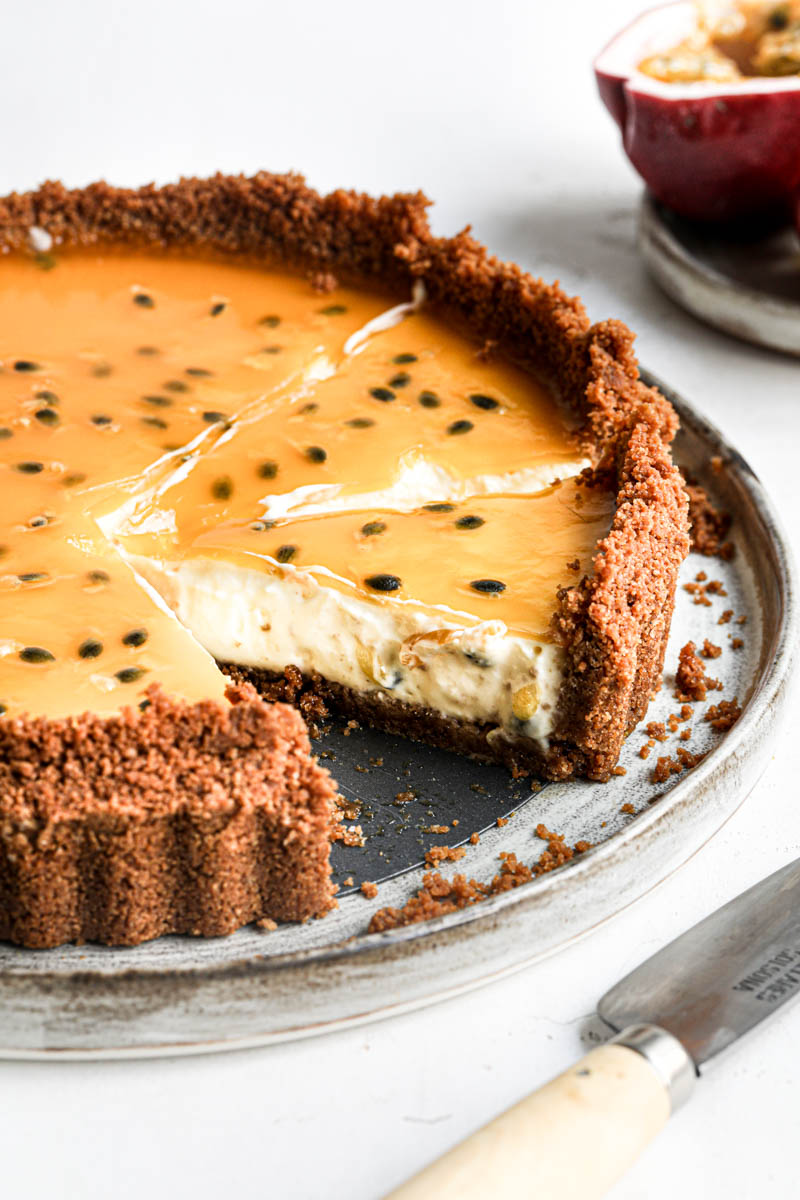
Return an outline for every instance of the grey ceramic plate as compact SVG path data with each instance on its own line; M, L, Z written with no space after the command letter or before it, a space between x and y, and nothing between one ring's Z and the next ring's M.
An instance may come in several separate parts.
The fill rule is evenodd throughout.
M794 229L785 227L751 240L736 240L678 217L645 194L641 202L638 238L639 249L651 274L670 297L703 321L737 338L794 355L800 355L800 242Z
M726 589L709 607L697 606L681 587L667 660L671 672L683 642L708 637L724 650L709 666L725 687L708 699L738 695L744 714L730 732L720 736L699 718L707 706L699 704L689 748L709 752L695 769L658 786L650 780L656 755L675 753L675 735L644 760L638 755L646 735L634 732L621 759L627 773L606 785L574 782L531 792L498 770L369 732L333 736L323 749L347 795L362 806L359 821L370 831L367 846L336 851L339 879L389 877L373 902L358 893L342 895L338 910L325 919L264 934L248 928L226 939L166 938L131 950L86 946L39 952L0 946L0 1055L26 1057L132 1056L202 1052L301 1037L421 1006L487 982L555 951L638 899L700 849L739 805L764 769L783 704L795 639L790 569L783 537L762 487L742 458L690 407L668 392L682 417L676 456L735 517L733 534L738 552L730 564L692 556L684 568L684 583L703 569ZM509 810L515 813L504 827L491 826L456 868L482 880L497 872L499 851L508 849L530 864L544 848L534 831L541 820L571 841L587 839L594 847L561 869L469 909L423 924L372 936L365 933L371 913L381 905L400 904L420 885L422 869L412 866L426 845L457 843ZM677 708L668 675L647 719L662 720ZM449 824L447 834L429 834L430 824ZM395 803L398 792L416 792L414 800ZM727 465L719 474L709 464L716 455ZM718 624L725 610L732 610L734 619ZM732 649L732 638L743 637L743 648Z

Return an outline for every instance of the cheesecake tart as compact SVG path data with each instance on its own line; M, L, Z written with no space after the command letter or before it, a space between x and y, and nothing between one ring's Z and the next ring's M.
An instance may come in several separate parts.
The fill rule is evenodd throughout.
M660 680L678 570L688 548L686 497L668 448L677 422L668 402L640 382L629 330L614 320L591 326L579 302L489 256L468 235L438 240L429 231L421 195L372 199L343 192L320 198L298 178L261 174L126 191L100 184L74 192L55 184L0 202L0 463L4 501L0 541L0 937L36 947L83 939L130 944L168 932L219 935L253 920L300 920L323 913L332 902L328 856L336 786L314 759L302 718L330 712L552 780L579 775L605 781Z

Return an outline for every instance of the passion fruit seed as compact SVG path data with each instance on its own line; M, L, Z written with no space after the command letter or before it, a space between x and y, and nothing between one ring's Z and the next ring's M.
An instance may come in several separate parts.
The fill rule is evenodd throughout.
M372 521L364 524L361 528L360 532L366 536L374 536L383 533L387 527L385 522L379 521Z
M391 361L395 364L399 365L408 364L418 361L417 355L410 353L399 353L393 357Z
M494 579L488 578L486 579L479 579L471 581L469 586L480 593L489 594L497 594L502 592L507 588L504 582Z
M276 355L282 352L282 346L276 344L272 344L262 348L260 353L271 355Z
M330 316L341 315L347 312L346 306L339 304L331 304L320 310L322 315Z
M0 427L0 440L7 440L13 436L13 432L10 428L6 427Z
M349 427L359 429L369 428L375 425L375 421L373 419L362 417L350 419L344 423Z
M272 460L266 460L259 465L257 474L260 478L267 479L274 479L277 475L279 467L278 468L278 463Z
M216 317L223 313L227 306L225 302L215 302L210 309L210 314L212 317Z
M436 408L441 405L441 401L437 395L433 392L428 390L423 390L418 397L418 401L421 406L425 408Z
M455 522L456 529L465 530L475 529L484 525L484 519L476 515L469 515L458 518Z
M35 392L35 398L44 403L51 406L57 406L60 402L58 395L54 392L48 389L43 389Z
M153 297L147 293L143 292L136 292L133 297L133 302L143 308L151 309L155 307L155 301Z
M36 582L40 582L50 577L46 572L28 572L17 576L18 580L23 583Z
M476 407L483 410L488 411L495 409L499 407L499 402L493 397L480 393L469 394L469 401Z
M142 356L151 357L156 356L160 354L160 350L156 347L148 345L137 347L136 353Z
M464 434L472 430L474 426L472 422L463 418L452 423L447 428L447 433L451 435L459 435Z
M17 470L24 474L36 474L41 473L44 469L44 463L33 461L24 461L17 464Z
M234 483L230 476L224 476L219 478L212 483L211 489L213 497L218 500L227 500L231 498L234 488Z
M381 573L367 577L364 582L370 589L382 592L392 592L402 588L402 582L400 578L394 575Z
M84 482L87 477L85 473L77 472L71 472L64 476L62 482L65 487L72 487Z
M436 502L423 505L423 510L436 513L449 513L455 510L455 505L447 502Z
M265 519L256 521L251 524L251 529L256 532L261 532L273 529L277 522L274 520Z
M29 525L32 528L40 528L49 524L49 520L47 516L42 515L31 518Z
M320 464L327 460L327 452L321 446L311 446L306 449L305 454L309 461Z
M5 715L7 711L7 708L5 704L0 703L0 716Z
M135 682L143 676L146 672L146 668L136 667L126 667L115 672L115 676L119 682L126 684Z
M102 642L95 638L88 638L82 642L78 649L78 654L81 659L93 659L99 657L103 651L103 646Z
M40 368L39 364L30 360L18 360L14 362L14 370L21 372L33 372L39 370Z
M382 402L389 402L396 399L395 393L387 387L378 386L369 389L369 394L374 398Z
M205 368L197 367L186 367L185 372L188 376L204 378L213 377L213 372Z
M91 371L92 376L96 378L108 378L113 372L113 367L108 363L103 362L94 364Z
M207 410L202 413L202 419L207 423L211 424L224 422L228 419L227 414L214 410Z
M112 424L112 417L106 414L96 414L91 416L90 420L96 427L106 427Z
M122 643L127 646L134 647L140 647L147 641L149 636L148 631L144 628L136 628L126 633L122 638Z
M400 389L406 387L411 381L411 375L407 372L399 372L389 380L389 387L391 388Z
M168 427L168 423L163 419L156 416L147 415L140 418L142 422L150 427L156 428L162 430L166 430Z
M29 663L42 663L55 661L55 657L51 652L44 648L36 646L30 646L22 649L19 653L19 658L23 661Z
M149 394L142 397L143 401L152 406L157 407L170 407L174 402L168 397L156 394Z
M307 415L316 412L319 408L319 404L315 402L309 402L301 407L298 411L300 415Z
M260 319L259 324L271 328L276 328L280 323L281 319L278 315L271 314Z
M58 413L52 408L44 408L36 411L34 415L37 420L41 423L48 426L54 426L60 423L60 419Z
M105 570L96 569L89 572L87 577L90 583L95 585L109 583L110 581L110 576Z
M163 386L165 389L174 393L187 393L191 391L190 385L189 385L183 380L172 379L165 382Z
M289 563L295 556L297 552L297 546L288 544L279 547L276 553L276 560L280 563Z

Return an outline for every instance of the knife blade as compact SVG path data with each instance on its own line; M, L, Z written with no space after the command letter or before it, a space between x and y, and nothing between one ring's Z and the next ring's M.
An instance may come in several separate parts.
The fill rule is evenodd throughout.
M597 1009L601 1018L617 1032L634 1023L647 1022L669 1031L682 1043L698 1069L742 1035L764 1020L800 991L800 859L775 872L723 906L645 961L604 995Z
M385 1199L396 1200L481 1200L497 1191L544 1200L590 1200L605 1195L691 1093L700 1068L800 992L800 863L799 859L772 874L702 920L632 971L601 998L598 1014L618 1034L594 1049L574 1066L484 1126Z

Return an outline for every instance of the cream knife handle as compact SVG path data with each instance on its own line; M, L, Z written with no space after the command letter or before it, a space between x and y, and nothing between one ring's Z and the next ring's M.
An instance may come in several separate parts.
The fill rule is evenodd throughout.
M610 1042L593 1049L581 1061L483 1127L388 1196L385 1200L482 1200L498 1194L541 1200L594 1200L605 1195L665 1124L671 1112L689 1096L695 1077L695 1066L677 1038L653 1025L631 1026Z

